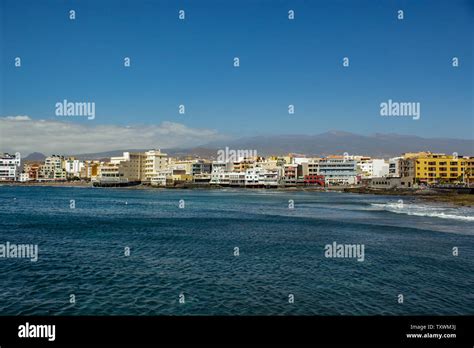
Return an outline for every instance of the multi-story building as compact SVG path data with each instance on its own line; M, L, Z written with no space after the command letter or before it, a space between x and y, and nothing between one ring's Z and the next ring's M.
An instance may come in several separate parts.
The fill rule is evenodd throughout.
M23 173L20 173L18 177L18 181L22 182L26 182L30 181L29 176L30 175L26 172L21 172Z
M442 154L428 154L428 155L417 157L415 160L415 177L418 182L430 184L457 183L465 182L465 175L464 175L468 162L468 158Z
M145 177L141 180L146 181L150 181L153 176L158 172L166 169L169 162L167 156L167 154L163 153L159 150L151 150L145 152L145 162L144 171Z
M286 164L290 164L294 163L293 161L293 157L292 155L288 155L286 156L270 156L269 159L271 161L276 161L277 166L282 166Z
M250 168L246 170L245 175L245 186L252 187L258 187L259 185L259 176L261 169L262 168Z
M401 162L403 159L403 157L395 157L389 159L389 171L387 176L390 177L401 177Z
M311 175L311 176L315 175L319 175L319 164L320 158L311 158L307 161L309 162L302 163L302 175L305 177Z
M42 166L41 164L37 163L25 163L23 168L23 172L26 173L28 177L28 181L37 181L39 177L40 170Z
M297 184L298 178L298 165L296 164L284 164L283 167L283 176L282 180L285 186L293 186Z
M200 173L193 175L193 182L197 184L209 184L211 179L211 174L209 173Z
M274 187L278 186L279 182L279 169L272 169L268 170L258 166L247 169L245 173L245 187Z
M324 186L324 176L319 174L319 166L320 158L309 158L308 162L303 162L301 165L302 170L303 182L304 185L315 185Z
M230 183L230 174L231 172L223 170L217 169L212 171L211 175L210 184L213 185L228 186Z
M102 183L120 183L129 181L120 172L119 168L119 164L108 162L104 162L106 163L101 163L98 167L97 177L91 181L98 181Z
M85 161L84 162L84 166L81 170L80 175L81 179L92 180L96 180L98 173L98 169L100 165L99 161L92 160L87 160Z
M264 169L271 170L275 170L280 168L282 167L277 166L277 160L265 159L262 158L257 164L258 164L258 166Z
M144 180L146 174L145 171L145 165L146 157L144 153L140 153L124 152L122 156L115 157L111 157L110 163L118 166L122 178L127 178L129 182L136 182Z
M193 177L192 175L185 172L185 170L173 170L172 180L173 184L180 184L184 183L191 182L193 181Z
M191 165L191 175L196 176L194 175L201 174L208 174L211 172L211 168L212 166L211 162L203 160L195 160Z
M357 162L357 166L362 173L362 177L366 178L381 177L387 176L389 172L389 165L382 159L374 159L370 158L366 159L365 158Z
M5 153L0 156L0 181L17 181L19 174L19 169L21 165L21 161L19 152L13 155Z
M73 157L69 157L71 158L66 158L64 161L64 167L66 172L66 176L69 178L80 177L80 175L81 171L84 166L83 162Z
M278 169L263 169L263 167L261 171L259 174L259 185L262 187L269 188L276 187L279 185L280 177L280 170Z
M470 185L474 183L474 157L468 157L466 160L466 167L464 175L465 175L465 184L466 182L469 186Z
M219 161L213 161L212 163L211 170L212 172L217 171L232 171L232 164L231 162Z
M175 159L169 162L168 168L175 170L183 171L187 174L191 174L193 169L193 165L195 161L190 159L180 160Z
M409 157L408 158L402 157L402 158L399 163L400 163L400 168L401 186L407 188L412 188L415 184L415 158Z
M245 186L245 172L230 172L229 175L229 185L232 186Z
M65 166L64 156L58 155L51 155L53 156L46 157L43 165L41 166L39 174L39 180L43 181L56 180L61 181L67 178Z
M334 157L321 159L319 162L319 174L324 176L326 185L336 184L337 185L350 185L358 183L357 170L357 164L355 160L347 159L341 157L343 156L338 157Z
M255 161L252 159L243 159L239 161L234 161L232 164L232 168L233 172L244 172L248 169L253 167L255 165Z

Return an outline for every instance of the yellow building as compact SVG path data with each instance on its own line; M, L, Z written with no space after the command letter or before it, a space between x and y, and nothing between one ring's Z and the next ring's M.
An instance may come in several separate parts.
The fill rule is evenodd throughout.
M252 160L241 160L243 161L233 162L233 163L232 169L233 167L233 172L244 172L248 169L253 167L254 165L254 161Z
M467 162L465 172L465 182L470 184L474 183L474 157L470 157L466 159Z
M470 160L469 158L453 156L454 155L436 154L427 154L415 158L415 177L417 181L428 183L444 183L467 182L467 175L465 175L466 169Z

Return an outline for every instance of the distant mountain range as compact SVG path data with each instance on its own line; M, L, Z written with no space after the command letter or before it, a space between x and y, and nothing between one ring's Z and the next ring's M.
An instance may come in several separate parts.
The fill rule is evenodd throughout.
M460 155L474 155L474 140L469 140L442 138L426 138L408 135L388 134L376 134L368 136L339 131L331 131L316 135L289 135L257 136L238 139L227 143L205 145L209 148L221 148L227 146L232 149L252 149L263 155L295 153L319 156L334 154L342 154L346 152L350 155L355 154L386 158L395 156L405 152L430 151L450 154L456 152Z
M45 161L43 160L47 157L43 154L38 152L34 152L23 158L23 160L30 161Z
M316 156L323 156L333 154L342 154L346 152L350 155L355 154L386 158L397 156L405 152L431 151L451 154L456 151L459 155L474 155L474 140L453 139L445 138L426 138L408 135L388 134L376 134L367 136L341 131L331 131L316 135L273 135L246 137L224 142L213 142L200 147L177 149L161 149L170 156L183 157L198 157L217 158L217 150L227 148L235 150L257 150L258 154L264 156L273 154L280 155L295 153ZM72 155L80 159L104 159L113 156L119 156L125 151L142 152L150 149L125 149L96 153L78 154ZM23 159L40 161L44 159L44 155L39 153L33 153Z
M195 147L197 148L181 149L161 149L161 151L171 156L180 157L195 157L210 158L215 157L218 149L216 148L207 148ZM57 154L76 157L75 158L83 160L87 159L100 160L110 159L110 157L118 156L122 156L124 152L144 152L150 150L151 148L145 149L129 149L117 150L102 152L94 153L72 154L65 154L58 152ZM35 152L22 159L25 161L29 161L33 162L38 161L43 161L47 156L41 153Z

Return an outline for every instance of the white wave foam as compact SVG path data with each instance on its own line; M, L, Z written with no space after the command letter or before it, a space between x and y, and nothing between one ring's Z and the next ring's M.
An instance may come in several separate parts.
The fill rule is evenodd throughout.
M467 221L471 222L474 221L474 216L461 215L457 213L457 210L452 208L446 208L412 204L389 203L383 204L373 203L370 205L376 208L394 213L400 214L404 214L412 216L435 217L437 218L450 219L462 221Z

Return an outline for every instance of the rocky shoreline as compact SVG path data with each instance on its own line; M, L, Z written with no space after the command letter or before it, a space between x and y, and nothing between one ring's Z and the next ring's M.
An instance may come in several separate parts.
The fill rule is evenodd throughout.
M452 204L458 206L474 206L474 194L458 193L456 191L450 192L445 192L429 189L420 190L414 189L380 189L358 188L345 188L343 192L362 194L387 195L402 196L408 196L417 198L428 201Z

